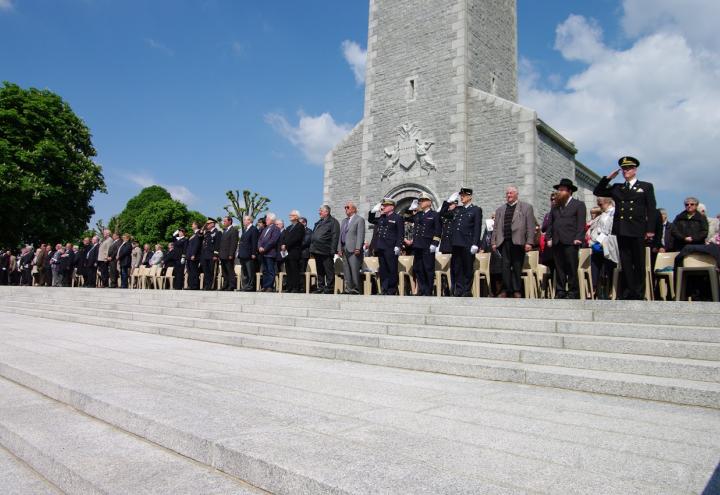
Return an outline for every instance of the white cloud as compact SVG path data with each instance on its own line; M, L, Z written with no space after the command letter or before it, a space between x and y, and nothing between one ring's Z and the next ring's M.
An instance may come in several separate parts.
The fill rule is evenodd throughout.
M361 48L359 44L353 41L346 40L342 42L341 47L345 58L352 70L357 84L360 85L364 84L365 78L365 72L367 55L367 51Z
M265 115L265 120L278 132L302 152L308 162L318 165L323 165L325 155L352 130L352 126L348 124L337 124L328 112L315 117L306 115L300 112L298 126L292 126L282 114L273 113Z
M173 199L189 204L193 203L198 199L187 187L180 185L172 185L160 184L150 175L144 172L140 172L138 173L124 173L125 178L143 188L155 185L159 185L169 192Z
M652 26L638 12L650 14L657 5L671 6L671 1L626 0L622 24L628 33L640 33L631 46L622 50L611 49L603 42L601 29L593 22L578 16L571 16L557 28L556 47L566 59L583 61L588 66L568 79L561 91L545 90L544 81L527 61L521 61L521 89L522 103L537 110L540 117L576 143L581 152L581 159L589 155L594 161L586 163L602 174L611 171L619 156L630 154L641 159L643 176L655 182L658 189L681 191L703 196L715 196L720 186L720 175L717 171L717 144L720 140L720 53L711 44L703 44L697 33L687 34L693 29L692 23L680 17L673 17L672 10L667 7ZM694 12L693 18L711 17L716 19L717 2L694 2L702 12Z
M0 0L0 10L11 10L13 7L13 0Z
M174 56L175 52L170 48L158 41L151 38L146 38L145 43L150 47L168 56Z

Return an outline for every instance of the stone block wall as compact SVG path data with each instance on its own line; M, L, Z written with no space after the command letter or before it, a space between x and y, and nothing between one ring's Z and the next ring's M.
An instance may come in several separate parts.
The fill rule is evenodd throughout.
M325 159L323 202L331 207L334 216L342 218L341 213L345 202L351 200L356 203L360 197L360 167L362 156L363 123L362 121L328 154Z

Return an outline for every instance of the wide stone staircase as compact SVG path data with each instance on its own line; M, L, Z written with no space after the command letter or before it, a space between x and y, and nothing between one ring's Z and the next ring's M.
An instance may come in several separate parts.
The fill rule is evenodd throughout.
M720 304L688 303L421 298L399 297L0 287L0 358L0 494L110 493L227 494L280 493L546 494L697 493L720 491L720 466L714 478L720 442ZM396 373L379 381L380 370Z
M176 291L2 287L0 311L52 319L251 348L452 375L559 388L720 409L720 307L717 303L430 298L369 296L225 293Z

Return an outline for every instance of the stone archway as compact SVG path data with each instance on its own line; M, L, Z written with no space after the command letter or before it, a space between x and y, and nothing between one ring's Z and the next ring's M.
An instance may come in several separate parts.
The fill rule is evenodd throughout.
M403 214L407 211L413 200L417 198L421 193L427 193L432 200L432 207L437 210L441 205L437 198L436 194L428 188L422 185L413 183L407 183L394 187L383 196L392 199L396 201L396 206L395 211L399 214Z

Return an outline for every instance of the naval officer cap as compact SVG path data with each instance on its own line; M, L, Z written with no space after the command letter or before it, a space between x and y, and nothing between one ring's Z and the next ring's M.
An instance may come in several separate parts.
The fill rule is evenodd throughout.
M418 201L420 201L427 200L432 201L432 198L430 198L429 194L425 193L421 193L418 197Z
M209 224L210 223L216 223L216 220L214 218L208 217L205 223L205 225Z
M384 206L388 205L395 206L396 204L394 200L388 198L384 198L381 202L382 205Z
M619 159L618 162L621 168L627 168L638 167L641 165L640 164L639 160L631 156L624 156Z
M473 189L471 188L464 187L460 189L459 194L461 195L465 195L472 196L473 194Z

